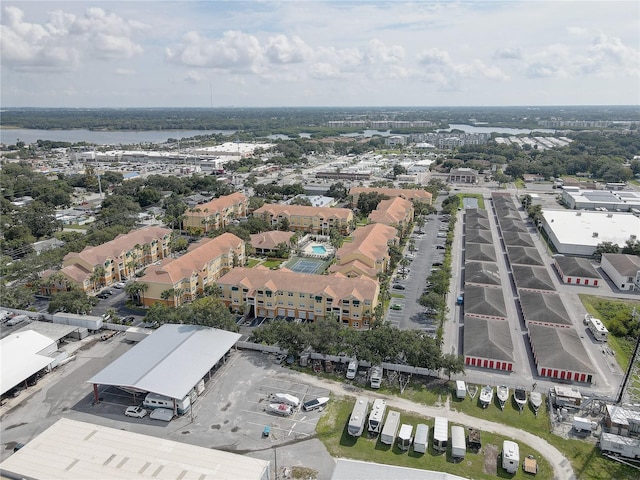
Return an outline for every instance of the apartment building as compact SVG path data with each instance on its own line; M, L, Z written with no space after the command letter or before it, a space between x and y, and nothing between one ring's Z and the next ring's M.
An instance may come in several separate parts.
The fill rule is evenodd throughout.
M328 234L332 228L338 229L342 234L347 235L352 231L354 220L353 212L349 209L343 208L316 207L296 205L272 204L266 204L252 212L254 216L258 217L262 216L269 222L271 226L276 227L282 220L286 219L289 224L289 229L295 231L297 230L317 234Z
M389 247L398 243L397 230L393 227L380 223L376 223L355 229L352 235L352 241L344 244L336 251L335 263L328 270L333 273L340 273L350 278L363 276L377 280L379 274L386 271L390 262Z
M57 272L49 271L43 275L43 285L41 289L41 294L48 295L56 291L65 290L74 285L86 292L93 293L101 288L123 280L131 278L138 269L164 258L170 254L170 247L171 229L155 226L150 226L124 234L118 236L112 240L101 245L84 248L81 252L70 252L64 257L61 270ZM55 273L59 273L53 283L45 280Z
M193 229L202 229L204 233L228 226L233 219L247 216L248 200L246 196L241 192L237 192L232 194L214 199L208 202L197 205L187 210L184 215L183 226L186 230Z
M432 205L432 194L424 190L416 189L375 188L370 187L352 187L349 192L349 194L352 198L352 206L357 207L359 196L366 193L378 193L391 198L399 197L413 202L417 201Z
M145 274L138 281L146 285L146 289L143 293L142 303L147 306L151 305L157 302L164 302L169 305L177 306L202 296L207 286L214 284L216 280L236 266L245 265L245 244L243 240L230 233L225 233L215 238L207 238L193 244L184 255L174 259L169 257L158 264L147 268Z
M383 200L379 203L377 208L369 214L368 219L370 223L378 223L399 228L402 232L406 232L414 217L414 209L411 202L400 197L396 197L387 200Z
M273 270L260 266L255 268L235 268L217 281L221 289L220 298L234 311L253 311L254 315L274 318L278 316L286 316L313 321L334 314L343 325L358 329L368 329L373 319L373 312L378 300L379 290L378 282L367 278L347 278L340 274L330 275L317 275L297 273L287 269Z

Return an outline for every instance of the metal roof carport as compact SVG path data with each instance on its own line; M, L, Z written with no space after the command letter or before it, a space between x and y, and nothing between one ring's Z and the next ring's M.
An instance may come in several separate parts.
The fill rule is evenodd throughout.
M131 388L154 393L175 399L182 399L238 341L241 335L236 333L203 326L178 324L165 324L93 377L86 383L93 383L96 403L98 400L97 385L105 385Z
M0 464L3 478L27 478L37 480L65 479L70 480L137 479L145 478L159 480L191 479L210 480L270 480L270 462L210 448L202 447L113 428L62 418Z
M31 330L16 332L6 337L0 341L0 394L3 394L23 382L36 373L48 367L55 359L46 355L57 349L57 343L45 336ZM46 350L46 354L38 354Z

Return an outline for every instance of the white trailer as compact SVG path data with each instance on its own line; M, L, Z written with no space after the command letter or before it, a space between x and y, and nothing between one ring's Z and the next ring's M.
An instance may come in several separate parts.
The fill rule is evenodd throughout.
M357 360L353 360L349 362L346 374L346 378L351 380L355 378L357 373L358 367L358 362Z
M502 464L502 468L508 472L512 474L518 471L519 465L519 446L516 442L505 440L503 443Z
M372 409L368 421L368 432L374 435L380 433L383 423L384 416L386 409L386 404L385 400L381 399L376 399L373 403Z
M145 396L143 403L144 407L152 409L163 408L168 409L179 414L183 414L189 411L191 403L189 395L185 396L182 400L175 399L154 393L150 393Z
M52 316L52 322L58 324L70 325L80 327L84 327L91 331L95 331L100 330L103 326L103 320L101 317L68 313L57 313Z
M400 412L390 410L385 421L380 437L381 442L387 445L393 445L393 443L397 434L400 422Z
M348 427L348 433L352 436L359 437L363 432L368 411L369 399L365 397L358 397L355 404L351 415L349 420Z
M451 426L451 457L458 459L464 459L466 452L466 444L464 428L461 426Z
M425 424L417 424L416 431L413 446L414 452L419 453L426 453L428 446L429 427Z
M405 451L409 450L410 447L413 440L412 434L413 432L413 426L406 424L402 424L399 431L397 441L398 446L401 450Z
M464 399L466 396L466 385L464 381L458 380L456 382L456 397L459 399Z
M380 365L376 365L372 367L371 366L370 387L376 389L380 388L383 376L383 367Z
M593 336L596 341L601 342L606 342L608 338L608 329L604 325L601 320L590 315L586 319L587 327Z
M138 342L143 340L153 333L153 329L147 329L139 327L129 327L125 332L125 340L133 342Z
M599 446L603 454L625 457L631 459L640 459L640 439L633 437L626 437L603 432L600 437Z
M574 416L572 425L575 430L579 432L586 431L591 432L597 428L597 423L586 418Z
M446 451L448 444L448 420L443 417L435 417L434 430L433 447L435 451L442 452Z

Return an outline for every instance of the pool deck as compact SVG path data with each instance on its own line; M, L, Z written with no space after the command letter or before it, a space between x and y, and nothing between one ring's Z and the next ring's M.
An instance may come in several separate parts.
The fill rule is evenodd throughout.
M330 257L334 255L335 251L334 247L328 244L313 241L306 244L302 250L303 257L314 258L325 259ZM323 247L327 251L324 253L317 253L313 251L313 247L317 247L319 246Z

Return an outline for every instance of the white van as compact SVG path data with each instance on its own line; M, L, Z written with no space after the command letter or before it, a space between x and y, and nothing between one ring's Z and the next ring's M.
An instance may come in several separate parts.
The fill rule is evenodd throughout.
M350 380L354 379L357 373L358 367L358 362L357 360L353 360L349 362L346 374L346 378Z

